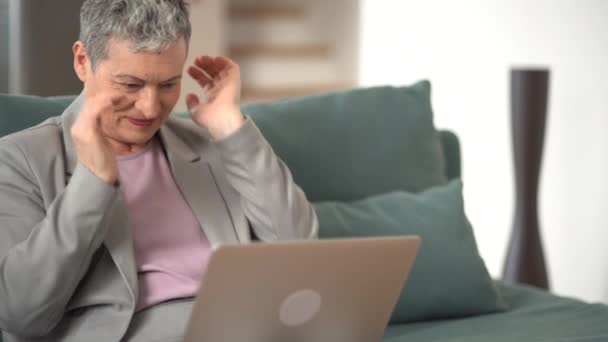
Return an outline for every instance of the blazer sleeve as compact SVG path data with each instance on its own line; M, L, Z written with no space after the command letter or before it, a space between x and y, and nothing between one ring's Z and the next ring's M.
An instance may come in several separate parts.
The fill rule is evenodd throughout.
M215 142L227 173L227 180L240 195L244 212L257 237L265 241L278 240L311 239L318 238L318 223L316 214L301 188L295 184L290 171L284 163L274 152L257 127L251 119L247 118L244 124L239 130L228 137Z
M102 244L105 235L104 214L116 197L118 190L102 181L82 165L78 165L65 189L45 208L41 195L40 178L30 169L27 158L17 144L5 138L0 140L0 330L5 330L17 336L34 337L47 335L62 318L67 304L88 268L94 253Z

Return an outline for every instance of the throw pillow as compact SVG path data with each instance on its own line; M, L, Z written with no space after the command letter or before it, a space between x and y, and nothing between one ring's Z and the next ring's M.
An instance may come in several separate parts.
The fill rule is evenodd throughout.
M289 167L297 184L303 188L310 200L319 201L335 200L340 201L356 200L398 189L415 192L420 191L432 186L445 183L445 164L439 136L434 126L430 98L430 82L422 81L411 86L366 88L298 98L270 103L247 105L243 106L243 111L251 116L276 152Z
M315 207L320 223L320 238L368 237L410 235L419 235L422 240L419 253L391 318L391 323L402 323L434 319L443 319L476 315L499 311L505 309L505 305L479 254L471 225L465 215L462 194L462 182L458 179L444 185L432 188L417 194L398 191L372 197L352 203L328 202L316 203Z

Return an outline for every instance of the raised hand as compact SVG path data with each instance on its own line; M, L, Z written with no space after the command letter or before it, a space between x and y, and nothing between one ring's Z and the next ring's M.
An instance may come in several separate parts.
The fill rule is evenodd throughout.
M193 120L200 126L207 128L212 137L216 139L221 139L230 135L241 127L246 120L240 110L240 93L241 89L240 70L239 66L228 58L222 57L199 56L195 60L193 65L188 68L188 74L197 81L205 95L205 102L201 100L196 94L188 94L186 98L187 106L192 115Z
M87 98L82 111L71 129L71 133L76 149L79 162L89 169L95 175L108 184L115 184L118 179L118 174L116 158L115 154L108 141L103 135L101 128L101 117L104 115L109 115L126 100L123 96L109 95L98 95L92 98Z

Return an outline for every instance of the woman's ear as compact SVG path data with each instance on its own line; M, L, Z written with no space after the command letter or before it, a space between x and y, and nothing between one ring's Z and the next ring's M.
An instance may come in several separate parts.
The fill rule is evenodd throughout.
M87 53L83 43L80 41L76 41L73 46L74 64L74 68L77 75L79 79L83 82L85 82L91 71L90 64L90 60Z

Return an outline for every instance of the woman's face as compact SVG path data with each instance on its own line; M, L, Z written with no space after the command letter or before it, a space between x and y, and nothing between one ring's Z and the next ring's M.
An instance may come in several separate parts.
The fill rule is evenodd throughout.
M109 40L108 44L108 52L106 58L98 62L94 71L90 67L90 63L86 63L85 72L78 72L79 76L85 85L85 94L87 98L103 93L123 96L120 106L113 112L104 114L100 121L102 133L109 141L118 154L129 153L144 147L159 129L168 117L180 96L182 74L187 54L187 48L185 39L181 39L161 52L132 52L128 41ZM75 56L78 48L78 42L75 46Z

